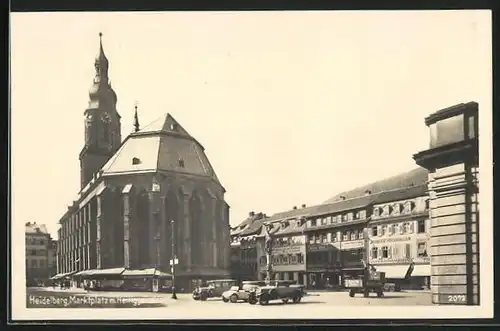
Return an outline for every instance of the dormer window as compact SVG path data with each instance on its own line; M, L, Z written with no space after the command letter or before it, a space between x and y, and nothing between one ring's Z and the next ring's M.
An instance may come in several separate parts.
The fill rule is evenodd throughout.
M139 158L135 157L133 157L132 160L132 164L135 165L141 164L141 162Z
M184 168L185 166L184 160L183 159L179 159L178 162L179 167Z
M178 129L178 125L177 123L173 123L170 125L170 129L173 131L177 131Z

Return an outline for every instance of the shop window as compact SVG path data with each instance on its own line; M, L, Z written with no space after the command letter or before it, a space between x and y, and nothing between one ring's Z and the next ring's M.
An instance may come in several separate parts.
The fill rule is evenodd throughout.
M411 201L407 201L404 205L404 211L402 211L406 214L410 214L412 211L414 207L414 203Z
M426 231L426 221L424 220L419 220L418 223L418 230L417 228L418 233L425 233Z
M349 231L345 231L343 234L343 241L345 241L349 240Z
M371 235L374 237L378 236L378 228L379 227L375 226L371 228Z
M417 248L418 253L418 257L427 257L427 246L426 242L419 242Z
M388 258L389 256L389 250L387 246L383 246L382 249L382 258Z
M411 259L412 255L411 252L411 248L410 244L405 244L405 255L407 259Z
M381 216L389 216L390 214L390 206L387 205L383 207L382 214Z
M375 247L374 246L371 250L371 256L373 259L377 259L378 257L378 249Z
M337 242L337 234L335 233L331 233L331 242Z
M284 265L288 265L289 263L289 259L287 255L284 255L282 259L282 261Z

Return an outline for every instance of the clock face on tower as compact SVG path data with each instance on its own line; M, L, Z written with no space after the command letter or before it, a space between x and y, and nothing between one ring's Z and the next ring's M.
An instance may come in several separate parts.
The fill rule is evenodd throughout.
M111 122L111 118L108 113L104 113L101 117L101 120L106 123L110 123Z

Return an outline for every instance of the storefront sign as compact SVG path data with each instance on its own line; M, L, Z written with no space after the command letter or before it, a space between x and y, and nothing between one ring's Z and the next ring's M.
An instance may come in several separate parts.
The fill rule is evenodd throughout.
M353 241L348 241L342 242L341 246L341 250L346 250L350 249L363 248L365 243L365 241L363 240L355 240Z
M310 251L321 251L332 250L335 246L335 248L339 248L330 243L326 243L328 244L309 244L307 250Z
M275 255L282 254L280 255L294 254L303 253L304 251L304 245L296 245L292 246L288 246L273 248L272 253L274 255Z
M401 237L387 238L383 239L371 240L372 243L385 243L398 242L411 241L411 237L409 236L404 236L406 237Z

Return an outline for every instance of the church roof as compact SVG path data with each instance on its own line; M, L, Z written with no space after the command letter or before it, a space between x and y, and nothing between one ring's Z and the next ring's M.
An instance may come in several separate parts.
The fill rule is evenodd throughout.
M209 177L219 183L216 175L204 151L204 147L195 140L170 114L165 114L142 129L129 135L118 150L102 168L102 175L111 175L163 171L167 171Z

